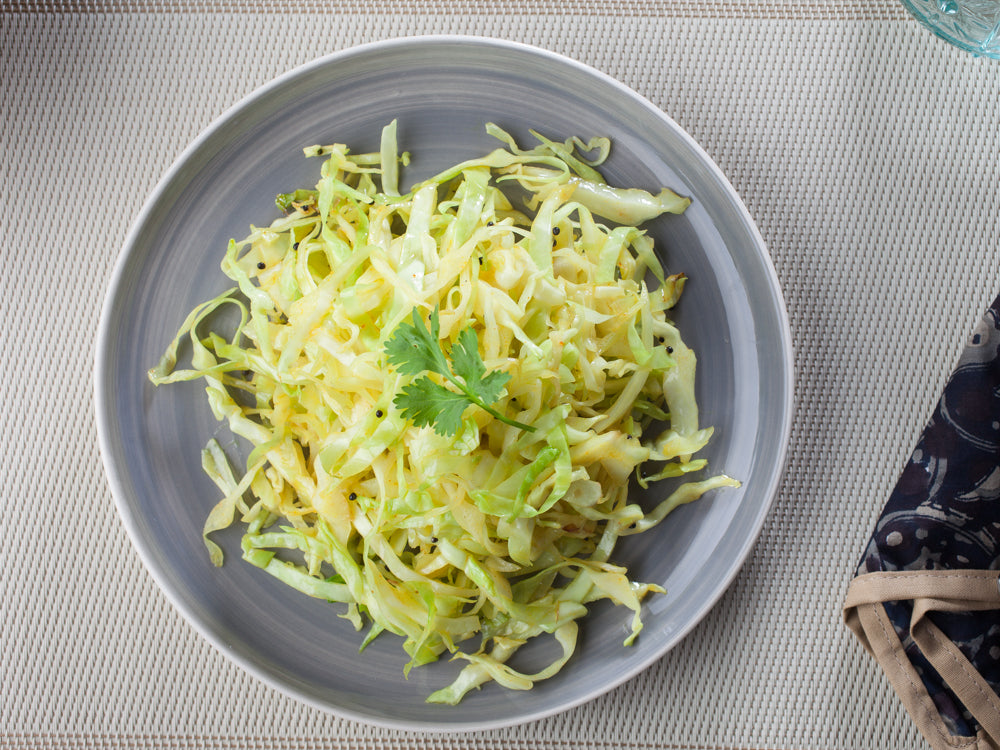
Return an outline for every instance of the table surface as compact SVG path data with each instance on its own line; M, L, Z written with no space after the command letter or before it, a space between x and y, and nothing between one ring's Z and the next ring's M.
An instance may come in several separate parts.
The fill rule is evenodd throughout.
M0 488L5 515L0 546L0 747L7 748L611 748L703 750L926 748L880 670L841 625L842 597L868 534L972 326L996 293L1000 63L974 58L941 42L907 16L895 0L693 0L477 0L298 0L293 6L252 0L7 2L0 2L0 230L0 320ZM149 192L186 144L226 108L279 73L330 51L377 39L432 33L474 34L531 43L571 56L625 82L669 114L714 157L745 201L769 246L786 298L796 352L796 413L783 486L754 551L726 595L692 634L651 669L592 703L534 724L486 733L439 736L389 731L341 720L296 703L244 674L197 635L160 593L126 536L105 481L96 441L91 370L101 302L127 230Z

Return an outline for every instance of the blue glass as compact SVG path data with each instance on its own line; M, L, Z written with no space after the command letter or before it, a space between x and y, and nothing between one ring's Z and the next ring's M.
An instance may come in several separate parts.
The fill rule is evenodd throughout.
M1000 0L902 0L904 5L916 19L929 28L937 35L954 45L975 55L1000 59Z

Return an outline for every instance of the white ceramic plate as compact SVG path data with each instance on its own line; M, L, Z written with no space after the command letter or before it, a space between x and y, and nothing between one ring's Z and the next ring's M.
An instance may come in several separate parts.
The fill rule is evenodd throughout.
M760 235L726 178L695 142L662 112L628 88L595 70L550 52L505 42L465 37L426 37L371 44L318 59L264 86L220 117L183 153L149 198L126 241L103 309L96 360L96 399L100 443L111 487L126 527L150 572L183 615L229 658L265 682L307 703L340 715L391 727L430 730L487 729L541 718L591 699L643 670L669 650L700 620L721 595L750 551L780 482L792 411L792 365L789 329L778 283ZM712 468L743 480L742 490L719 492L678 510L655 531L621 540L615 560L630 567L633 578L661 584L669 593L646 599L643 634L632 648L623 647L630 612L599 604L583 622L578 652L558 676L526 692L508 691L491 684L454 707L425 704L426 695L450 682L462 664L445 661L401 675L407 658L398 639L384 635L359 655L360 634L337 615L339 608L294 592L239 558L238 529L220 535L229 562L221 569L212 568L200 537L205 516L218 492L201 470L199 452L209 437L229 435L208 410L200 383L154 389L145 378L191 307L230 286L218 267L227 241L275 218L274 194L316 184L318 162L301 157L303 145L343 141L356 151L377 150L380 128L397 117L401 146L415 156L403 179L409 183L496 146L482 126L492 120L527 144L529 127L553 137L605 135L613 139L612 155L602 170L610 184L654 189L666 185L694 199L686 214L649 223L668 272L684 271L690 278L676 316L683 335L699 356L698 394L703 423L716 426L716 436L704 453ZM520 665L531 670L552 655L540 644L519 655ZM653 504L670 489L656 485L641 502Z

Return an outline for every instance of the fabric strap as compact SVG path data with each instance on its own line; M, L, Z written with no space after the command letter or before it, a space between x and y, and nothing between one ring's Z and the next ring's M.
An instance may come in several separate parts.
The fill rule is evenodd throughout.
M934 612L957 612L1000 609L1000 582L997 571L979 570L957 571L955 570L874 572L860 575L851 582L843 609L844 621L885 671L898 695L927 739L935 749L969 748L976 750L1000 750L1000 700L958 647L944 635L931 619ZM981 726L975 737L956 737L948 731L887 615L884 602L913 601L910 635L917 646Z

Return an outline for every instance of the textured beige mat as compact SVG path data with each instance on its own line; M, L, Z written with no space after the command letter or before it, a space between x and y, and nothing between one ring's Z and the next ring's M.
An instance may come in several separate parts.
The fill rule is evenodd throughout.
M832 2L828 0L770 0L759 2L740 2L736 0L700 0L694 3L680 3L673 0L618 0L606 3L595 0L401 0L300 0L292 4L274 0L5 0L0 6L18 12L48 13L59 12L111 12L118 13L157 12L161 13L222 12L281 14L321 13L430 15L440 17L499 16L528 13L535 16L568 15L611 17L625 15L633 17L718 18L854 19L858 20L903 19L907 15L901 4L884 0L857 0L851 3Z
M376 13L363 3L299 2L294 11L222 0L172 4L141 0L130 13L124 2L95 3L79 14L82 3L22 3L0 16L0 321L0 500L5 511L0 550L0 748L452 748L753 750L829 750L925 748L886 680L840 623L842 596L871 527L973 323L997 291L1000 65L952 50L906 17L893 2L638 3L495 3L395 0ZM566 53L628 83L674 117L718 161L758 221L784 287L796 349L798 409L783 488L750 560L720 603L682 644L646 673L590 704L533 725L481 734L438 737L390 732L339 720L295 703L242 673L202 640L167 603L130 546L107 489L96 446L90 370L100 303L124 236L147 194L183 147L228 106L277 74L326 52L381 38L422 33L467 33L510 38Z

